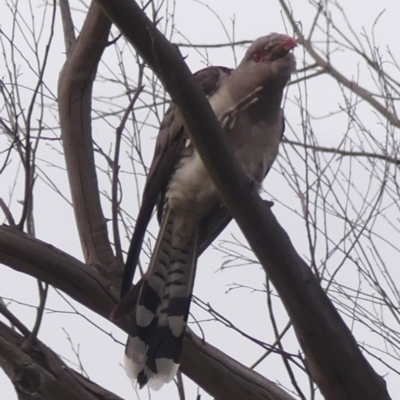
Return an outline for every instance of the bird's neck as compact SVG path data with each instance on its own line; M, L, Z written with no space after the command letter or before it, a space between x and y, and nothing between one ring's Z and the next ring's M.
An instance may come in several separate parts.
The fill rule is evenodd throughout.
M249 115L253 115L255 119L260 118L270 120L273 122L280 117L282 97L283 99L283 93L286 82L280 82L275 80L271 80L263 85L256 79L251 79L251 77L241 77L240 75L234 78L235 84L233 85L227 85L227 89L231 98L233 103L237 104L245 98L253 93L261 87L263 88L257 95L258 100L251 104L248 109Z

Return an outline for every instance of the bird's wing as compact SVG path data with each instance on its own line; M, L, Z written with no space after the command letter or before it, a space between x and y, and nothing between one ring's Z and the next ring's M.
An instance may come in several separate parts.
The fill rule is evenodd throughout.
M125 295L130 288L138 261L145 233L156 203L158 203L158 219L161 220L162 207L163 201L163 195L178 156L183 146L185 146L186 134L184 130L182 118L176 105L172 103L166 113L160 126L160 130L157 138L155 150L152 162L149 171L143 194L141 207L136 222L134 231L128 252L121 287L121 298ZM231 69L224 67L217 67L213 66L201 70L193 75L207 97L211 96L219 87L223 77L231 73ZM215 238L227 224L226 222L213 237ZM213 230L221 224L217 222ZM224 216L224 221L228 218ZM208 241L208 245L212 241Z

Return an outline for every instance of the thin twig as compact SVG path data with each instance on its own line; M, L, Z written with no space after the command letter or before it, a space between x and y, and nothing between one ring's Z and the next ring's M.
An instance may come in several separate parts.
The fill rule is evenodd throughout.
M31 348L37 337L43 317L47 297L48 289L48 284L37 280L38 285L40 302L37 310L37 314L34 326L31 332L21 345L21 349L26 352Z

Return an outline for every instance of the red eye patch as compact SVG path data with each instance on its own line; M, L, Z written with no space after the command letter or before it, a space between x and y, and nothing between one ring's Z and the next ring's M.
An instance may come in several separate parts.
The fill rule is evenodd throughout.
M263 53L260 51L255 51L252 56L253 60L257 63L261 61L263 57Z

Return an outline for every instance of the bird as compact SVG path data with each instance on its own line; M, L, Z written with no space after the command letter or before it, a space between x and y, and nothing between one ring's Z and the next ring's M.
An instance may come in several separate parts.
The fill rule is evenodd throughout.
M151 389L158 390L173 379L179 367L183 341L190 305L198 257L231 221L232 217L222 203L216 188L184 126L178 107L171 103L161 123L153 157L143 192L142 203L136 222L126 261L121 288L122 297L129 291L147 227L155 207L160 227L147 271L143 276L137 302L131 316L129 334L125 350L125 369L129 378L141 387L147 384ZM293 38L284 34L272 33L255 40L248 48L242 60L235 69L218 66L209 66L195 73L194 78L204 92L230 143L238 160L251 182L259 188L277 156L284 129L284 117L281 105L285 89L296 67L295 58L292 51L297 44Z

